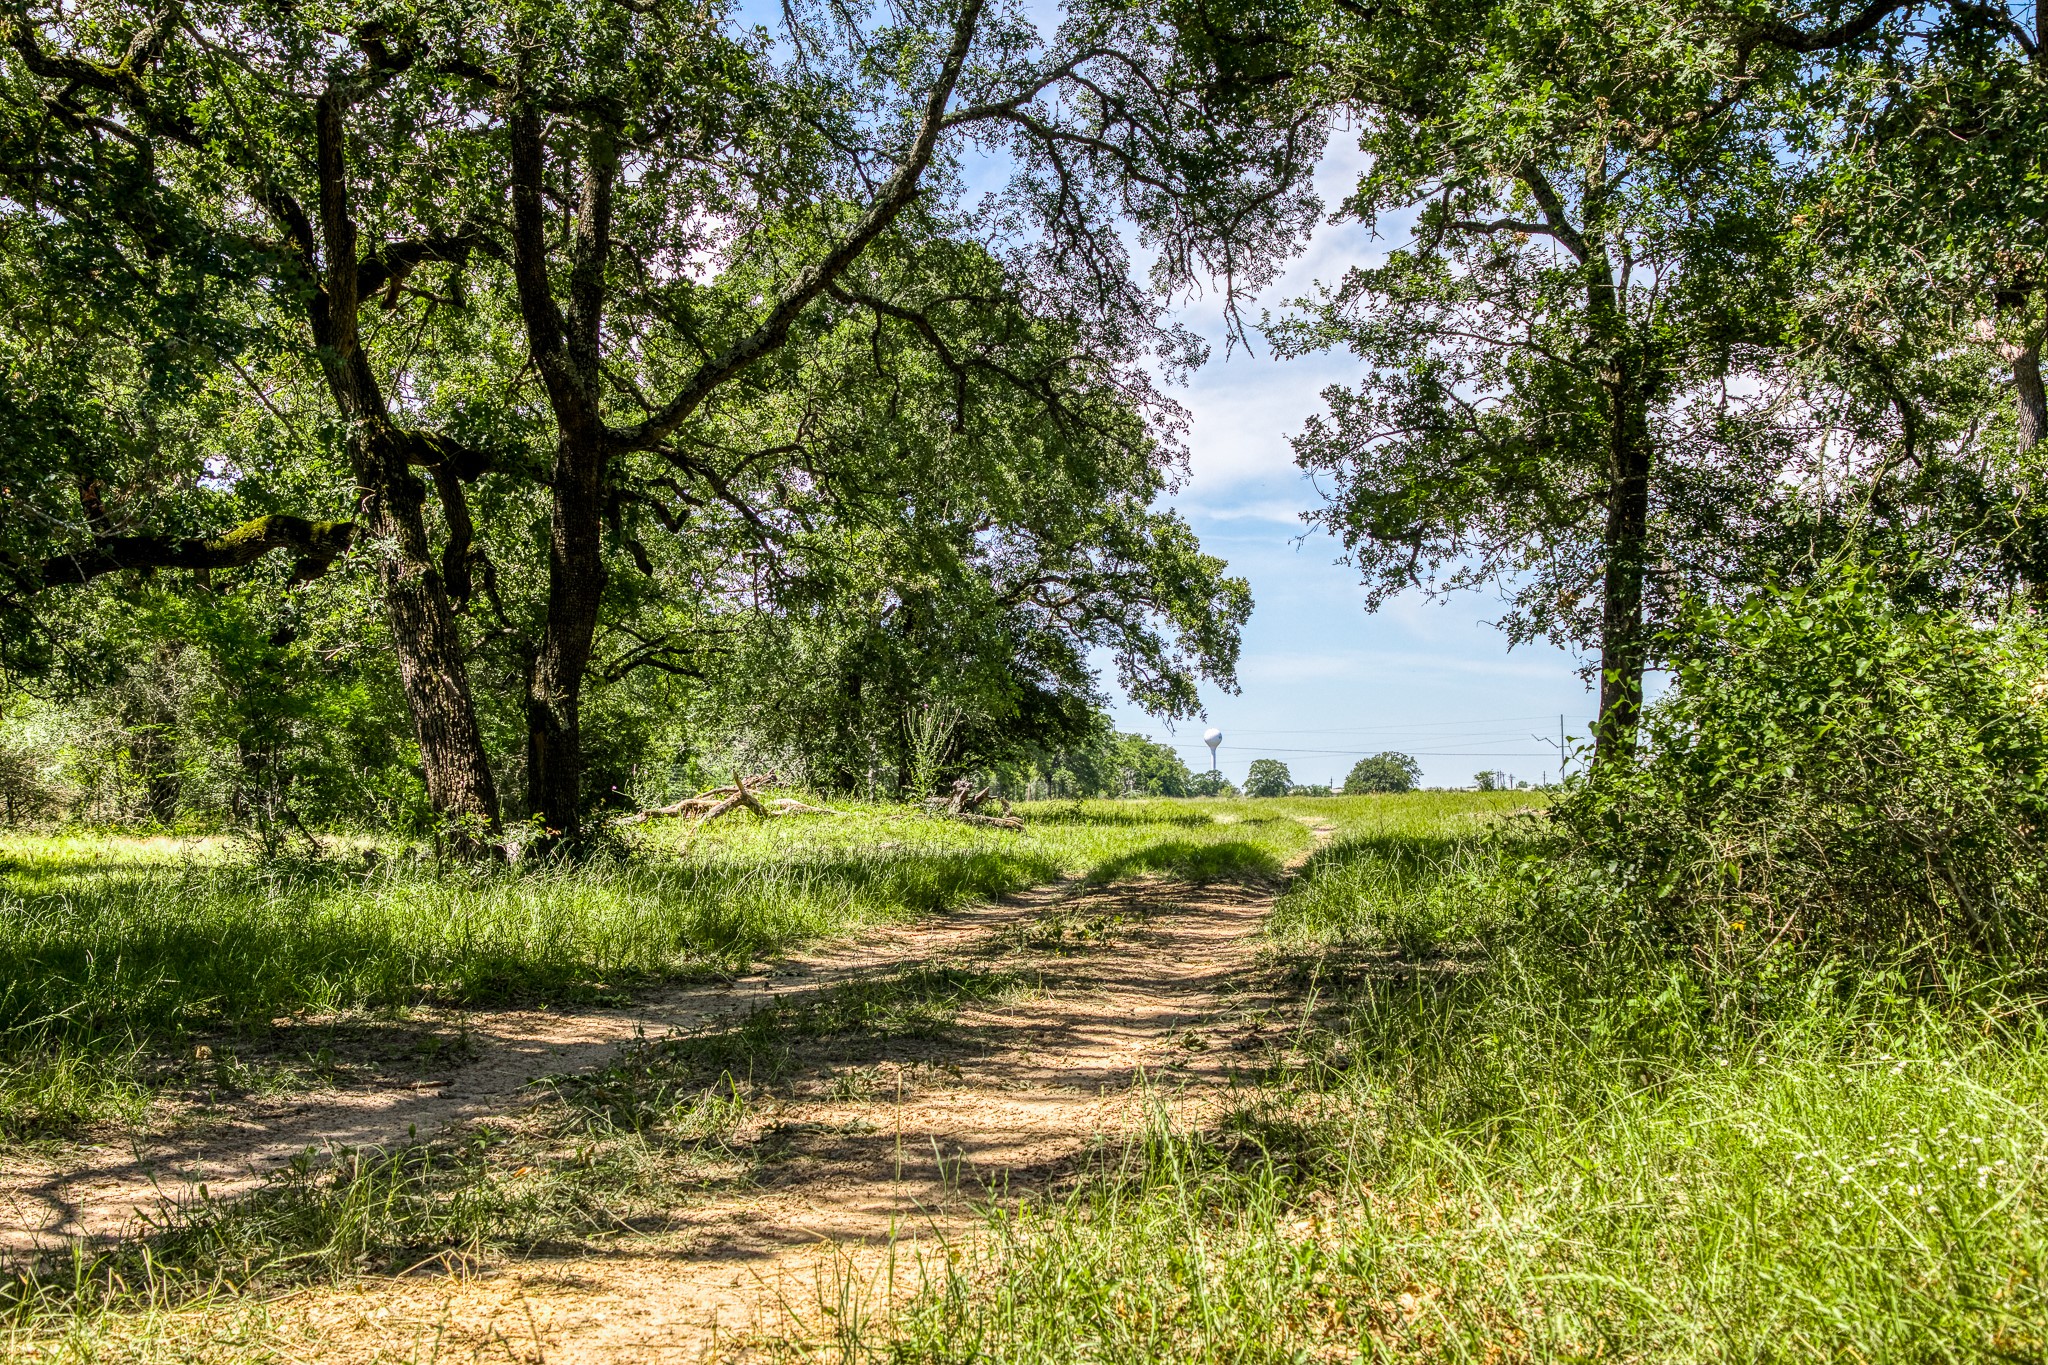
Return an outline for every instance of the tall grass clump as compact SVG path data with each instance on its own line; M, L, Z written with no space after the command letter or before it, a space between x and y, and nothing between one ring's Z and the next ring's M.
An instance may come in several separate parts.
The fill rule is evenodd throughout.
M1820 994L1808 1019L1692 1062L1633 1049L1599 1027L1608 1006L1583 988L1559 996L1554 972L1518 979L1491 968L1398 986L1383 980L1349 994L1310 1040L1318 1056L1207 1132L1162 1127L1128 1154L1126 1165L1053 1202L998 1215L972 1253L866 1345L875 1358L954 1362L1292 1362L1306 1359L1752 1361L1784 1360L2035 1361L2048 1349L2048 1172L2041 1115L2048 1096L2048 1044L2035 1029L1978 1028L1934 1010Z
M1536 835L1543 796L1524 792L1418 792L1300 803L1326 809L1339 837L1317 852L1276 905L1267 930L1278 945L1295 950L1341 944L1393 943L1425 956L1444 943L1470 939L1499 914L1496 873L1504 841L1523 842Z

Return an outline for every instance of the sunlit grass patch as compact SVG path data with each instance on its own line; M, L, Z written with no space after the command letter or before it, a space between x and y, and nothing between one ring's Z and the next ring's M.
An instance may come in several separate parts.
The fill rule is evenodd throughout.
M1653 1096L1611 1087L1525 1113L1511 1142L1432 1122L1361 1074L1318 1103L1273 1104L1216 1134L1158 1131L1118 1170L1061 1201L995 1215L971 1259L870 1342L879 1358L943 1362L1415 1360L2023 1360L2048 1352L2048 1181L2034 1106L2043 1098L2041 1055L1979 1057L1978 1075L1927 1098L1919 1083L1879 1081L1913 1073L1783 1056L1766 1068L1715 1069Z
M0 838L0 1133L62 1134L99 1119L135 1119L153 1087L190 1085L192 1077L145 1062L150 1054L213 1038L220 1056L261 1053L275 1028L351 1012L614 1000L648 984L732 971L820 937L912 918L1067 876L1267 877L1308 837L1299 822L1258 803L1098 802L1026 805L1022 832L977 826L890 807L846 804L846 816L724 820L700 829L676 821L638 828L632 856L581 864L468 869L388 849L371 858L353 845L327 860L255 863L235 841L73 835Z

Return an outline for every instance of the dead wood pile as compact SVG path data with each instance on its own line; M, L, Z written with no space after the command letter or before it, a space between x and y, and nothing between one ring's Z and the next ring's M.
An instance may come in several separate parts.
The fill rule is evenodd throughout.
M749 777L736 773L732 784L711 789L663 807L644 809L619 818L614 823L618 825L640 824L655 818L695 817L699 827L735 810L746 809L763 819L806 814L841 815L845 812L810 804L791 798L777 798L764 802L757 794L775 782L776 773L768 772Z
M927 798L922 804L928 812L973 824L1008 829L1023 829L1022 821L1011 815L1009 802L995 795L993 787L976 788L970 779L962 778L954 781L947 794ZM993 802L1000 814L990 816L982 811Z

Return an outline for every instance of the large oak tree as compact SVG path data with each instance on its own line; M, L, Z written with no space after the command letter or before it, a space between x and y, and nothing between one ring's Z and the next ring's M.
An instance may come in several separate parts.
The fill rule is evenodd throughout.
M498 805L467 680L460 615L495 575L469 502L479 480L537 483L550 502L545 615L525 647L528 800L552 829L574 838L581 810L579 703L605 598L607 529L627 502L656 511L682 536L694 502L730 499L731 473L702 438L720 399L819 309L859 312L912 335L969 385L1020 385L1057 422L1058 394L995 359L963 318L975 296L890 297L856 276L864 255L887 244L908 207L962 205L962 162L991 154L1015 171L1008 188L971 208L925 215L923 229L978 243L1032 285L1023 306L1085 321L1084 342L1059 363L1135 375L1150 355L1187 350L1158 320L1158 293L1208 273L1251 282L1304 221L1299 176L1315 138L1261 117L1256 89L1172 42L1173 24L1134 4L1078 9L1054 35L974 0L882 12L788 6L773 37L722 11L595 0L578 5L288 8L235 5L17 7L5 28L11 75L25 108L48 105L77 150L72 162L123 166L121 181L81 182L80 201L99 212L133 189L191 197L223 240L241 243L271 310L287 310L298 349L323 375L360 497L354 543L377 563L435 805L454 820L492 826ZM524 344L518 357L447 322L477 291L509 286ZM1134 221L1157 250L1154 282L1133 274L1122 233ZM73 563L135 563L146 545L117 550L95 531ZM235 544L286 543L299 523L274 520ZM50 159L33 150L9 171L32 185ZM344 533L309 531L315 563ZM216 552L185 547L155 555L166 566ZM436 374L488 375L497 382L437 386ZM793 450L746 451L750 469Z

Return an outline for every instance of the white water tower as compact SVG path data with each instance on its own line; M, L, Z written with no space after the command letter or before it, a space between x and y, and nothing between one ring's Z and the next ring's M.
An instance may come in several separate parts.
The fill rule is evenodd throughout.
M1217 769L1216 756L1217 750L1223 738L1223 734L1220 729L1212 727L1205 731L1203 741L1211 751L1212 759L1212 774L1216 773Z

